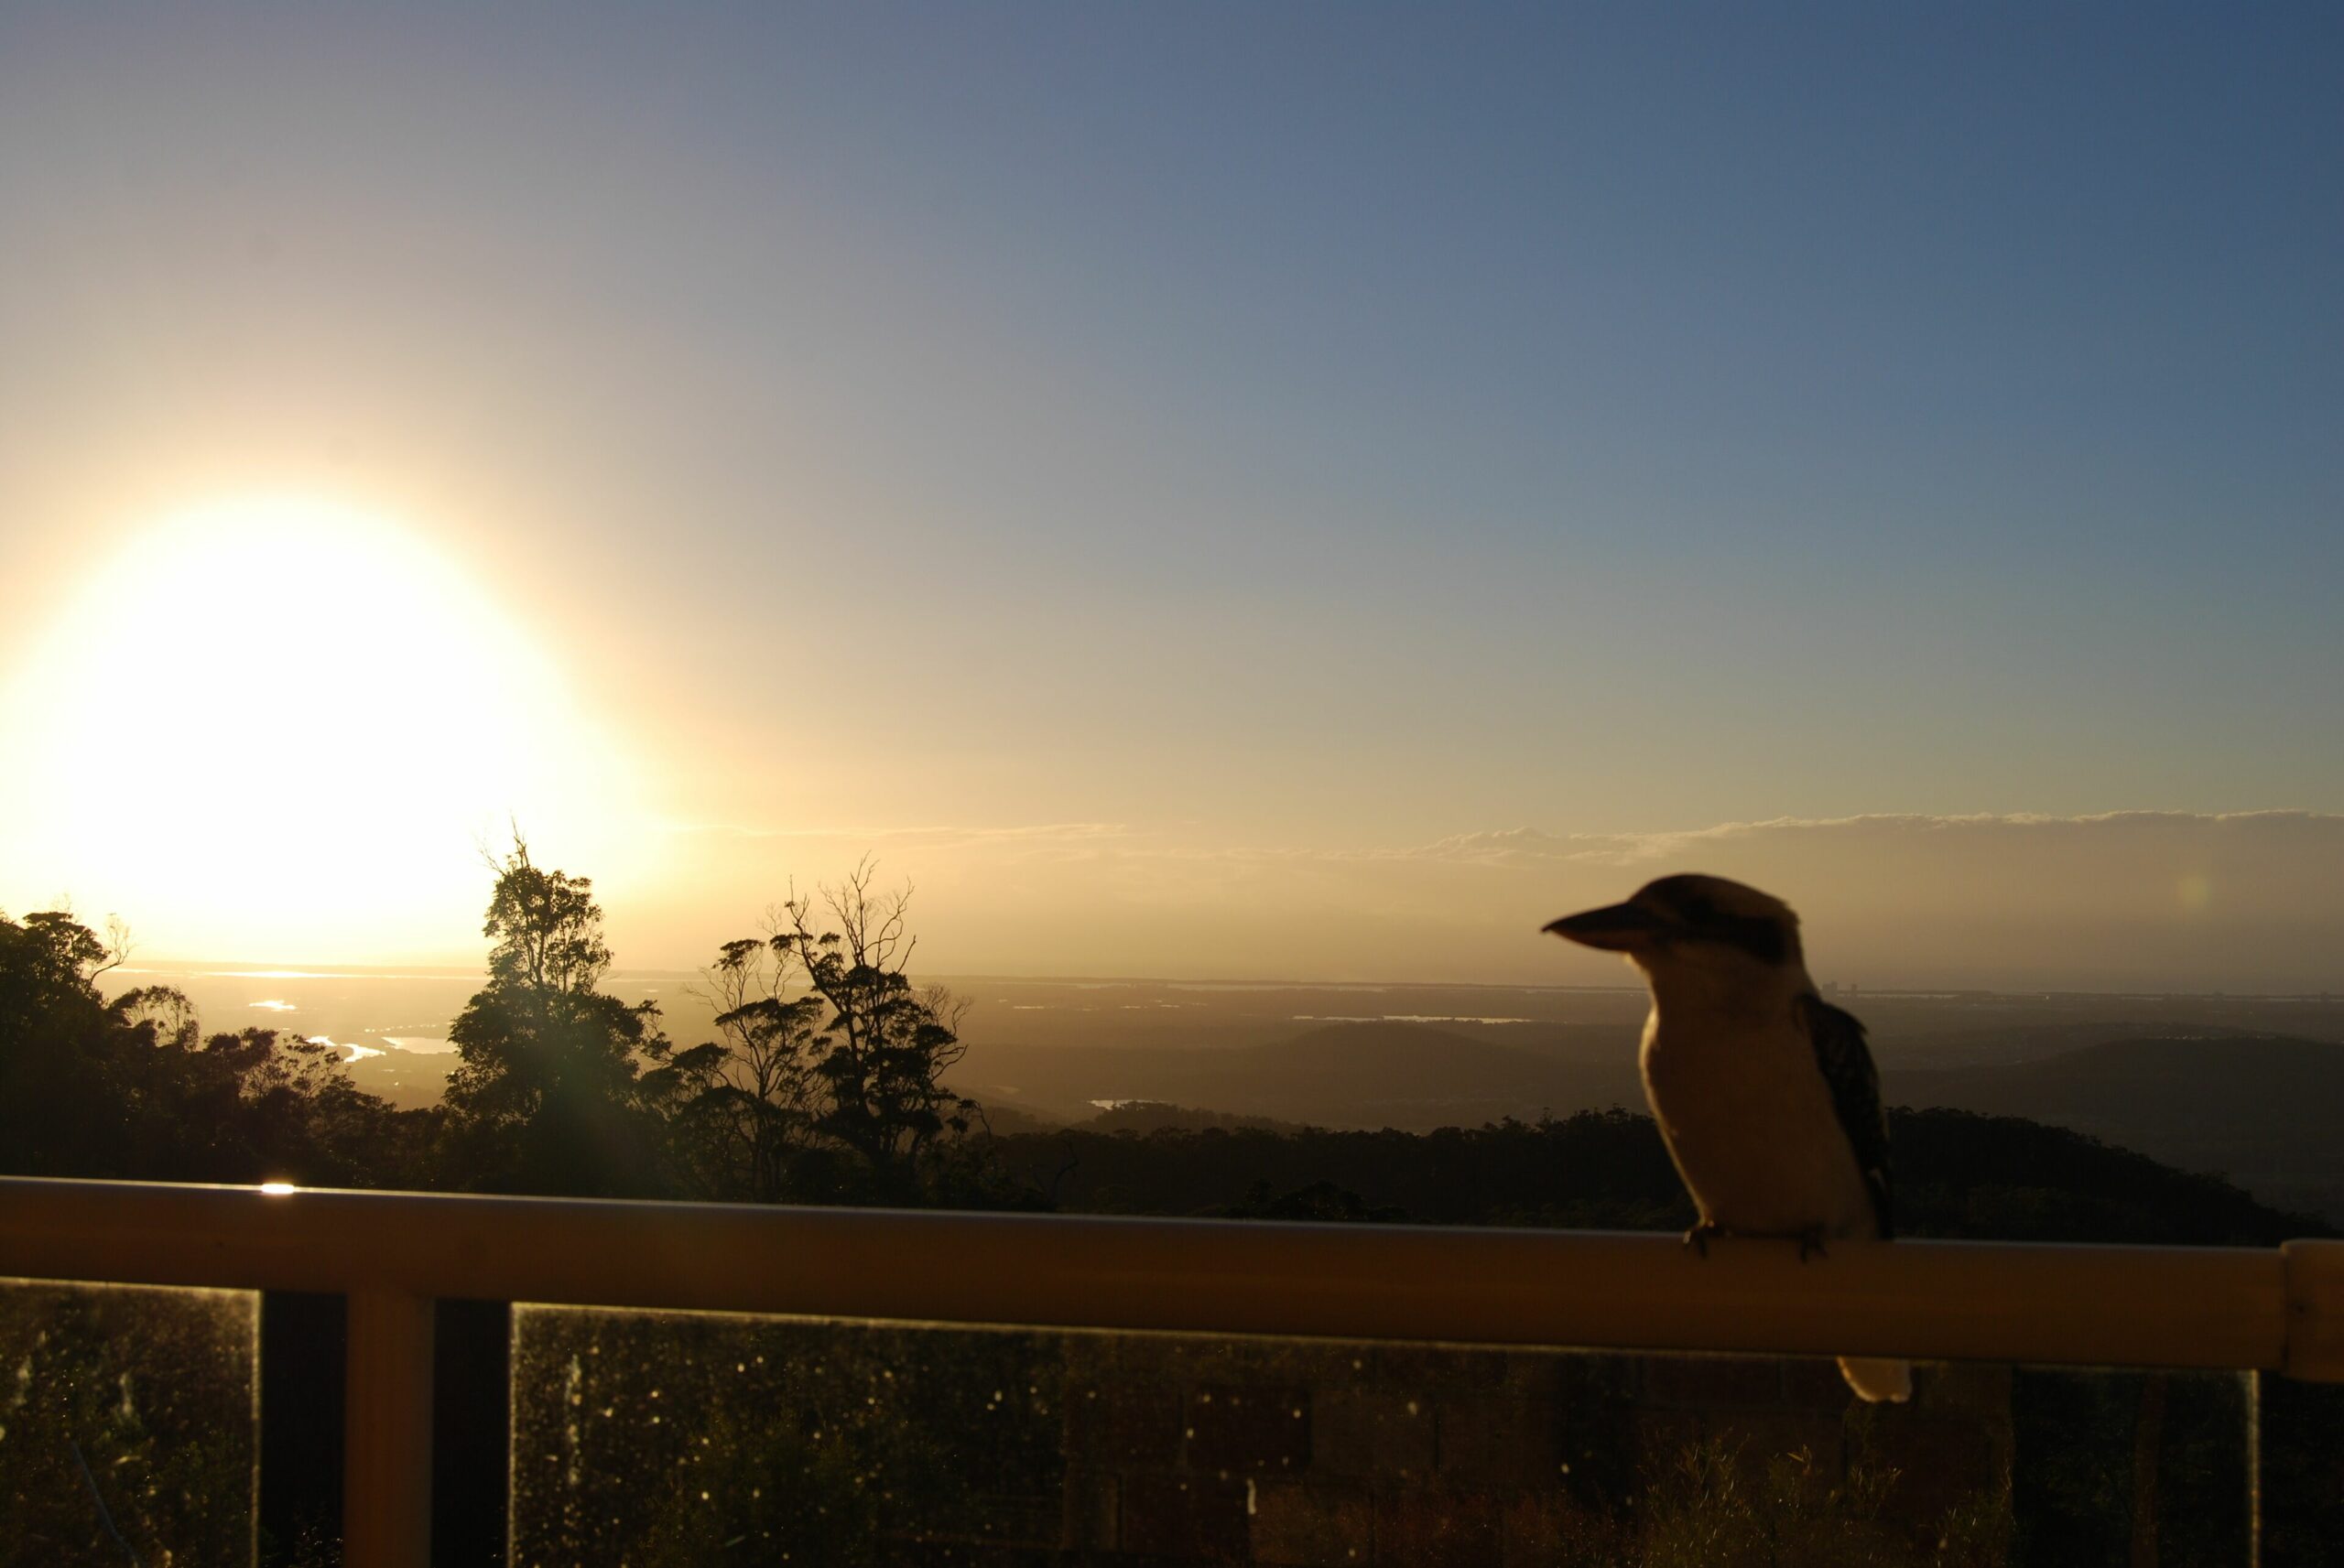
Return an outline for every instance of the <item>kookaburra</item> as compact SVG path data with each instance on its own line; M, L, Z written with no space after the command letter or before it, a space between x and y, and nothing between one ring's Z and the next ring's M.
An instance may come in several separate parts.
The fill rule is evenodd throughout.
M1859 1021L1821 999L1804 964L1796 917L1782 901L1732 881L1688 873L1655 880L1624 903L1557 919L1544 929L1586 946L1623 953L1644 976L1654 1000L1640 1048L1642 1076L1660 1131L1700 1215L1687 1240L1698 1248L1715 1234L1796 1238L1804 1257L1833 1239L1886 1239L1893 1236L1886 1126L1875 1069ZM1839 1367L1855 1393L1866 1400L1902 1400L1911 1396L1910 1363L1894 1359L1840 1358Z

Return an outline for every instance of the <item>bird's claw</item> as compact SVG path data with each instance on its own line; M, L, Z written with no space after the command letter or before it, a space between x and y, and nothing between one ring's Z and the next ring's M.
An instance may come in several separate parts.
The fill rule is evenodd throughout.
M1710 1221L1703 1220L1687 1230L1683 1237L1683 1245L1692 1249L1702 1259L1706 1259L1709 1238L1726 1234L1722 1227Z
M1798 1237L1799 1260L1803 1263L1808 1260L1810 1257L1828 1257L1825 1232L1821 1227L1814 1227L1801 1232Z

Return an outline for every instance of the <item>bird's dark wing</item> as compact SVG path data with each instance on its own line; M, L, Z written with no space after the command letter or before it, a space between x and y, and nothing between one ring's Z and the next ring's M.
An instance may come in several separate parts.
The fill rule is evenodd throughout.
M1800 999L1800 1018L1813 1044L1819 1067L1829 1089L1839 1123L1850 1141L1871 1196L1883 1240L1893 1237L1891 1177L1889 1170L1887 1127L1876 1068L1867 1045L1863 1024L1852 1015L1810 994Z

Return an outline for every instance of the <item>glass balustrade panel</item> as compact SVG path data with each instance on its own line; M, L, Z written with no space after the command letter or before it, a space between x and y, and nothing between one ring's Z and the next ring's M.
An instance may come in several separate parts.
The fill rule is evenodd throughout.
M1830 1362L1194 1336L950 1328L788 1318L524 1308L515 1312L512 1490L515 1563L1383 1563L1627 1568L1702 1564L2248 1563L2252 1384L2235 1374L2153 1374L1925 1363L1908 1405L1856 1402Z
M0 1281L0 1561L28 1563L168 1563L179 1568L252 1563L255 1558L258 1298L255 1292Z

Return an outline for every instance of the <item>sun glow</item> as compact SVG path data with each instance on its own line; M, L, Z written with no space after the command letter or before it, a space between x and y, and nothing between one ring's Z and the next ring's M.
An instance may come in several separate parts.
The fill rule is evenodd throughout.
M0 702L10 762L1 788L19 795L0 831L14 865L1 905L27 906L66 891L82 912L119 910L155 950L218 957L372 959L471 946L487 880L479 855L515 817L540 841L583 863L607 852L632 807L624 772L567 695L558 671L478 587L408 532L350 508L308 500L264 500L205 506L142 534L64 608Z

